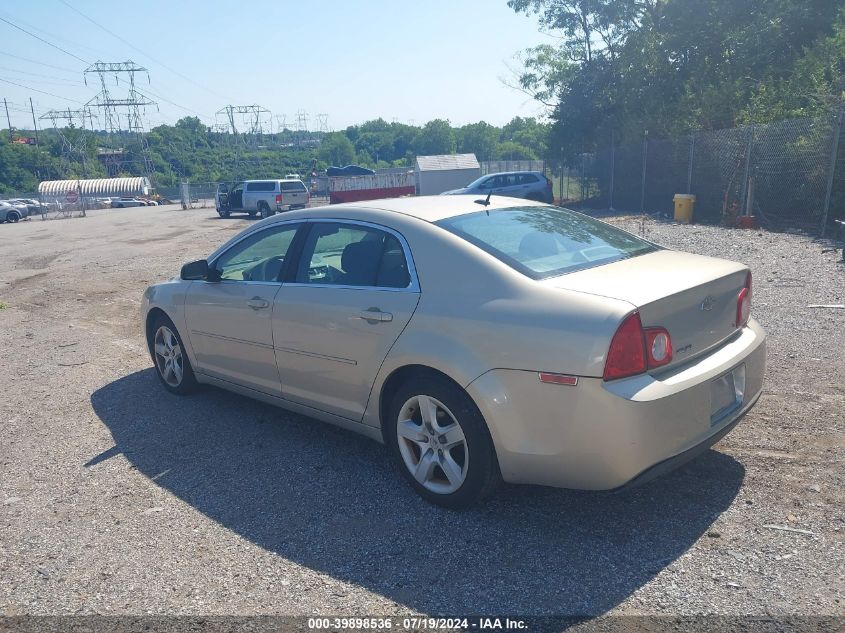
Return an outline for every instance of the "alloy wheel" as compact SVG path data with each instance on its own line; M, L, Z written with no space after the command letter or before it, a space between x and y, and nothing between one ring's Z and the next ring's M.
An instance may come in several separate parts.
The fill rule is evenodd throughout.
M430 396L418 395L411 398L401 407L396 424L398 446L403 462L417 482L431 492L444 495L453 493L459 489L466 479L469 463L469 454L465 435L456 418L444 404Z
M181 384L184 372L183 355L179 341L174 333L169 327L161 325L156 332L154 340L154 350L157 369L167 385L176 388Z

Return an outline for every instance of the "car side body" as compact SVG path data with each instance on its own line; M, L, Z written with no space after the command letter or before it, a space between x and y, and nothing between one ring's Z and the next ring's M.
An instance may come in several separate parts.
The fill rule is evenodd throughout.
M6 201L0 201L0 223L4 222L15 223L30 216L30 210L27 204L11 200Z
M553 200L552 182L540 171L518 171L487 174L477 179L463 188L444 192L440 195L491 195L522 198L551 204Z
M137 198L131 197L121 197L112 200L111 205L112 208L126 208L148 206L148 204L143 200Z
M258 222L208 256L209 268L240 242L276 226L306 227L322 223L347 223L386 231L401 242L410 279L406 288L315 286L292 282L217 282L177 279L150 287L143 296L141 322L153 357L151 326L163 314L182 335L184 350L199 380L350 429L382 442L388 439L390 401L401 384L422 373L446 379L472 399L489 431L498 468L504 481L606 491L646 480L696 455L727 433L756 402L762 389L765 360L765 332L752 318L745 325L733 323L737 295L749 273L742 264L658 248L644 255L535 280L442 225L454 217L539 206L524 200L494 197L485 208L462 196L351 203L298 211ZM646 327L667 322L678 353L669 365L619 379L607 380L608 351L623 322L636 313ZM726 380L735 397L716 411L714 401ZM235 311L234 304L259 299L269 310ZM239 319L237 329L213 332L225 319ZM233 359L229 373L212 364L227 355ZM216 302L224 306L215 317L206 310ZM322 275L313 262L309 274Z

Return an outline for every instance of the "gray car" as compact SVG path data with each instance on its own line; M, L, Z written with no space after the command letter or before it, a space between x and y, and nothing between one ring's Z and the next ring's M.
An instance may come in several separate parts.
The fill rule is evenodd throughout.
M486 195L490 194L521 198L548 203L553 203L553 193L552 182L540 171L519 171L517 172L505 172L485 175L470 183L465 188L447 191L440 195L467 195L471 194Z
M28 206L25 204L12 201L0 201L0 223L4 222L15 223L22 219L29 217L30 214Z

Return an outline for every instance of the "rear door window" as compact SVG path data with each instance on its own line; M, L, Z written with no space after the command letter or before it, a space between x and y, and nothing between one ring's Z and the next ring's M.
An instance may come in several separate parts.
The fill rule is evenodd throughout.
M370 227L340 223L315 223L306 239L296 279L297 283L361 287L394 288L407 288L411 281L407 261L399 240L393 234Z
M305 192L306 190L304 183L300 182L281 182L280 184L282 192Z

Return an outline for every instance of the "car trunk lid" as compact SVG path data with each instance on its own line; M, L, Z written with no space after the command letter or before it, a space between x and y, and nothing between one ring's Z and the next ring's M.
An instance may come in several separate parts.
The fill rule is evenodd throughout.
M545 280L541 282L555 287L625 300L638 310L644 327L663 327L670 333L675 356L669 366L679 364L719 344L737 331L736 316L738 295L745 285L748 271L747 267L735 262L668 250L658 251Z

